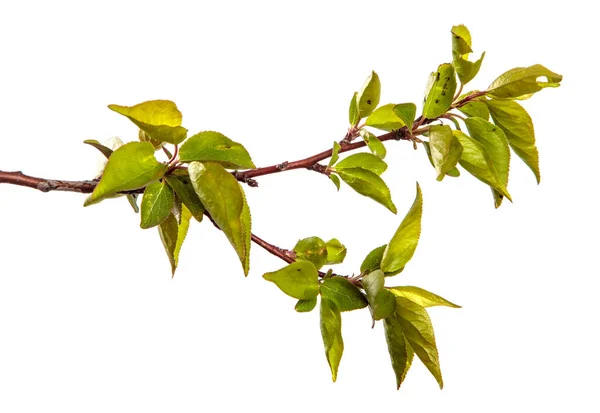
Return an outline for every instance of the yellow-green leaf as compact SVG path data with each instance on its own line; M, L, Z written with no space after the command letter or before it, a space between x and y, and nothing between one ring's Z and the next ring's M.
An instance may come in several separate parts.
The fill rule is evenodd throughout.
M332 265L342 263L346 255L347 251L346 247L338 240L334 238L326 242L327 256L326 265Z
M167 175L165 178L168 183L183 203L190 211L195 219L199 222L202 220L205 209L197 195L194 189L189 175L187 173L183 176Z
M293 251L296 255L296 259L299 260L309 261L313 263L318 271L327 261L327 247L325 242L319 237L314 236L299 240L294 247Z
M427 94L423 109L423 116L430 119L435 118L445 113L451 106L457 86L454 68L452 64L447 63L439 66L437 71L434 75L433 82Z
M414 358L414 352L405 336L397 315L395 312L393 315L384 319L384 331L393 369L396 377L397 388L399 389L406 376Z
M323 281L320 288L323 299L329 300L336 304L337 308L341 311L351 311L364 308L368 305L366 297L362 294L358 288L346 279L338 276L334 276Z
M174 275L178 264L178 260L181 248L186 237L191 217L191 212L183 204L181 211L180 223L172 212L158 227L159 234L168 257L171 264L172 274Z
M510 196L507 191L506 187L502 184L491 158L487 151L482 144L464 133L460 131L453 131L454 136L457 138L463 147L463 151L459 163L462 167L478 179L496 190L501 194Z
M408 343L423 363L435 378L442 389L443 383L440 367L439 358L432 323L426 311L423 307L408 299L403 297L396 297L396 318Z
M203 131L189 138L181 147L179 153L180 161L185 162L197 161L204 162L213 162L218 163L229 169L245 169L256 168L249 155L243 145L233 141L222 134L218 132L210 131Z
M333 144L332 154L329 162L328 167L330 167L334 164L336 163L339 158L339 154L340 146L338 142L334 141Z
M151 138L163 142L167 142L173 144L177 144L185 140L187 133L187 129L181 127L182 117L181 113L173 102L166 100L154 100L141 103L130 107L111 104L108 107L112 110L128 118Z
M119 192L137 189L141 188L153 181L160 179L166 171L166 166L156 160L152 144L145 142L131 142L115 150L109 158L101 178L94 191L84 204L86 206L96 203Z
M297 261L286 266L277 271L265 273L263 278L274 283L286 294L292 297L303 300L309 300L316 297L319 293L318 272L314 265L308 261Z
M553 72L541 65L538 64L527 67L518 67L510 70L501 75L489 85L487 95L493 98L500 99L526 99L535 93L547 87L558 87L562 80L562 76Z
M317 303L317 297L314 297L314 298L306 300L298 300L298 301L295 306L295 310L298 312L309 312L313 310Z
M356 125L359 122L360 118L358 107L358 102L357 98L358 96L358 92L355 92L351 100L349 108L349 121L352 126Z
M466 118L465 123L472 138L478 141L485 149L489 155L493 163L502 188L506 188L508 184L510 160L510 152L507 138L501 128L491 123L480 118ZM511 198L507 191L508 190L504 190L495 195L495 204L498 209L504 195L511 201Z
M91 139L90 139L82 141L85 143L95 148L101 152L107 159L110 157L114 150L100 143L99 141Z
M452 129L446 125L433 125L429 131L429 147L432 161L437 173L437 180L441 181L448 172L455 169L462 153L462 147L459 141L453 136Z
M163 222L169 215L174 203L174 196L173 191L170 186L165 183L158 181L156 181L149 184L145 189L141 205L141 222L140 224L141 228L145 229L153 227Z
M329 179L333 182L339 192L340 186L340 180L338 176L333 174L329 174L331 175L328 175Z
M377 74L373 71L367 79L360 90L357 95L357 105L360 119L370 115L375 109L379 105L381 88L380 80Z
M392 238L384 252L381 263L381 269L385 272L394 272L403 268L412 257L416 249L419 240L421 229L421 221L423 204L422 193L419 185L417 183L417 190L416 197L413 204Z
M368 170L361 168L350 168L348 169L344 169L337 172L341 179L345 182L361 195L366 196L376 201L384 206L392 212L396 214L397 210L391 198L391 195L389 189L383 180L376 174Z
M461 307L435 294L421 288L412 286L399 286L388 288L395 296L404 297L414 302L424 308L436 306L445 306L455 308L461 308Z
M367 145L370 150L373 154L381 159L384 159L387 153L387 151L384 145L375 135L363 128L359 132L361 136Z
M533 123L531 118L524 108L518 102L503 100L491 100L486 102L490 110L494 123L503 130L513 151L517 154L534 173L539 184L540 181L539 156L535 141L535 136Z
M451 31L452 35L452 51L461 55L467 54L472 52L472 40L471 35L467 27L461 24L452 27Z
M361 168L372 172L380 176L387 168L387 164L380 158L370 153L355 153L338 162L335 166L335 170L338 171L356 168Z
M325 354L332 373L332 381L336 382L338 369L341 359L343 353L344 345L341 332L341 315L340 311L334 303L326 299L322 298L320 308L320 326L325 350Z
M465 85L471 81L478 73L480 69L485 56L485 52L483 52L480 58L476 61L472 62L461 56L453 52L453 65L461 83Z
M374 320L380 320L389 317L394 313L396 305L395 295L384 289L384 273L380 270L375 270L364 276L361 281L366 293L369 304L371 308L372 315Z
M399 129L407 125L404 120L397 115L394 109L397 105L392 103L378 107L374 112L370 114L366 120L366 125L381 130L390 131Z
M398 104L394 106L393 110L395 113L403 122L407 127L409 131L411 130L415 119L416 113L416 105L413 103L401 103L403 104Z
M460 111L469 117L476 117L481 118L485 120L489 120L490 114L488 107L485 102L486 101L481 101L473 100L459 108Z
M249 272L250 232L249 214L243 191L237 180L219 164L210 162L205 163L190 162L188 170L193 187L203 205L217 225L226 236L236 251L243 266L245 275Z
M385 251L387 247L387 243L370 251L363 261L360 268L361 274L365 274L377 270L381 268L381 262ZM384 273L384 277L392 276L396 275L402 271L404 267L392 272Z

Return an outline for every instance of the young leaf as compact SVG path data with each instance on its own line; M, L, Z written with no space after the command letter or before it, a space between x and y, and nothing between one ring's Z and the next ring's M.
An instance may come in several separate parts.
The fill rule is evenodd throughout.
M407 127L409 131L411 130L415 119L416 113L416 105L413 103L403 103L394 106L393 110L396 115L400 118Z
M359 113L359 119L369 116L378 105L379 105L381 88L380 80L377 74L373 71L367 79L360 90L357 95L357 105Z
M538 151L535 142L534 126L531 118L522 106L516 102L510 101L491 100L486 102L491 114L494 123L503 130L513 151L517 154L534 173L538 183L540 182L539 159Z
M459 141L454 137L450 126L444 125L435 125L430 127L429 136L429 147L433 164L437 173L437 180L441 181L447 173L455 168L462 154L462 147Z
M309 300L315 298L319 293L318 272L314 265L308 261L298 261L288 265L277 271L265 273L263 278L274 283L286 294L292 297L303 300Z
M188 231L190 221L192 214L185 206L182 206L180 223L178 222L176 217L172 213L158 226L159 234L170 262L173 276L177 267L180 250Z
M362 263L360 267L361 274L369 273L376 270L380 269L381 260L382 260L384 252L388 245L386 244L372 250L365 258Z
M462 25L452 26L451 32L452 34L452 51L461 55L468 54L472 52L472 40L471 35L469 31L466 26Z
M397 388L399 389L406 376L414 358L414 352L407 340L404 334L397 315L395 313L391 316L384 319L384 327L385 335L392 366L396 377Z
M229 169L245 169L256 168L249 154L243 145L233 141L222 134L218 132L210 131L203 131L189 138L181 147L179 153L180 160L183 162L197 161L202 162L213 162L218 163Z
M141 103L131 107L116 105L108 105L110 109L128 118L150 137L156 140L173 144L178 144L187 138L187 129L181 127L182 117L181 113L173 102L166 100L155 100Z
M108 161L101 178L93 193L86 201L84 206L92 205L119 192L137 189L143 187L152 181L160 179L166 171L166 166L155 159L153 146L147 142L131 142L119 148L113 152Z
M322 298L330 301L336 304L337 308L341 311L351 311L364 308L368 305L367 299L365 297L356 286L346 279L338 276L334 276L323 281L320 288Z
M313 310L317 303L317 297L314 297L314 298L306 300L299 300L295 306L295 310L298 312L309 312Z
M339 158L339 154L340 146L338 142L334 141L333 144L332 154L329 162L328 167L331 167Z
M139 213L139 208L137 204L137 194L127 194L126 197L130 205L134 211L135 213Z
M474 62L469 61L464 57L453 52L453 65L461 83L465 85L471 81L478 73L485 56L485 52L483 52L478 60Z
M373 319L378 320L389 317L394 313L396 305L395 295L384 289L384 273L380 270L376 270L371 272L362 278L362 284L367 296L367 299L371 307Z
M351 126L357 125L360 119L358 107L358 99L357 101L358 92L355 92L351 100L349 108L349 122Z
M493 98L500 99L526 99L535 93L547 87L558 87L562 80L562 76L549 70L541 65L538 64L527 67L518 67L510 70L501 75L489 85L487 95ZM546 78L546 81L537 80L541 78Z
M327 247L325 242L320 237L308 237L297 242L293 250L295 252L297 260L311 261L318 270L327 262Z
M202 220L205 209L194 189L189 175L187 173L183 176L176 176L172 174L167 175L165 178L168 183L183 203L190 211L195 219L199 222Z
M394 109L397 105L392 103L381 106L368 116L366 120L366 125L374 128L386 131L390 131L399 129L407 125L404 120L397 115Z
M381 175L387 168L387 164L377 156L369 153L357 153L349 156L339 162L335 165L335 170L339 171L348 169L359 168L373 172L377 175Z
M97 149L108 159L111 155L113 153L113 149L110 148L102 144L96 140L90 139L88 140L84 140L83 142Z
M334 238L326 242L327 256L326 265L332 265L342 263L346 255L347 251L346 247L337 239Z
M472 138L478 141L485 149L489 155L493 163L500 182L503 188L507 187L509 175L510 153L508 142L501 128L491 123L480 118L466 118L465 123ZM500 191L499 196L495 197L496 201L496 208L498 208L502 200L502 196L506 196L511 201L510 195L505 191Z
M451 106L457 86L454 69L452 64L443 64L439 66L432 84L427 94L423 109L423 116L426 118L433 119L445 113Z
M396 318L408 343L426 367L436 379L440 387L443 388L443 382L440 368L439 359L432 323L425 309L419 305L408 299L403 297L396 297Z
M435 294L421 288L412 286L398 286L387 289L396 296L406 298L410 300L424 308L436 306L443 306L455 308L461 308L461 307Z
M368 170L361 168L352 168L348 169L344 169L337 172L341 179L345 182L361 195L366 196L376 201L384 206L394 213L396 213L397 209L393 203L389 189L383 180L376 174Z
M165 143L161 141L154 139L147 134L142 130L140 129L138 132L138 140L141 142L150 142L156 150L158 150L164 147Z
M361 136L367 145L370 150L373 154L381 159L384 159L387 153L387 151L384 145L375 135L363 128L359 132Z
M249 235L250 231L250 224L243 210L247 208L243 191L236 179L219 164L210 162L205 163L190 162L188 170L194 189L202 203L214 221L226 236L236 251L243 266L245 275L247 275L249 270L248 262L250 249Z
M416 249L421 231L421 222L423 202L420 186L417 183L417 193L413 204L392 238L384 252L381 264L382 271L387 272L394 272L403 268L412 257Z
M489 120L490 114L488 107L484 101L477 101L473 100L459 108L460 111L469 117L476 117L481 118L485 120Z
M457 138L463 147L463 152L459 162L461 166L475 177L498 191L504 195L508 195L506 187L502 184L491 158L482 144L460 131L453 131L454 136Z
M341 316L340 311L333 302L322 298L320 309L320 324L321 332L325 349L325 354L332 373L332 381L336 382L338 369L343 352L344 345L341 333Z
M145 189L141 205L141 221L140 226L144 229L150 228L160 224L167 218L170 213L174 203L174 196L173 191L169 185L159 181L156 181L149 184Z
M338 176L333 174L329 174L331 175L328 175L329 179L333 182L339 192L340 186L340 180Z
M433 167L435 168L434 162L432 157L431 150L429 142L423 142L423 146L430 162ZM446 176L456 177L460 176L460 172L458 168L454 167L446 173Z

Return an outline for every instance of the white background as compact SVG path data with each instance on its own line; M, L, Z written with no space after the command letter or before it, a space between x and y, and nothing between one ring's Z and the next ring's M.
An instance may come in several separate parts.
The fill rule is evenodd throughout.
M421 147L416 153L408 143L390 143L386 178L399 211L397 216L345 187L338 193L324 176L303 170L259 178L260 188L246 188L256 234L283 247L292 248L297 239L314 235L339 238L350 251L340 273L355 273L367 251L388 241L413 200L416 180L422 185L425 204L421 242L411 263L390 285L419 285L462 305L463 309L432 308L445 385L442 391L417 359L398 392L380 324L371 331L368 311L342 314L345 348L337 383L332 384L321 341L317 313L295 314L294 302L260 276L283 263L253 245L251 274L245 279L229 242L207 221L192 227L174 280L156 230L140 230L138 218L122 198L83 209L84 196L0 185L0 412L151 412L238 411L280 412L385 410L413 412L599 411L598 390L598 206L597 57L599 35L595 13L583 2L297 2L63 2L2 1L0 8L0 169L57 179L92 179L101 155L82 140L136 139L136 129L128 120L106 109L107 104L131 105L154 98L176 101L189 131L216 130L245 145L258 166L298 159L325 149L346 133L348 100L373 69L382 77L382 103L420 102L428 73L451 59L449 29L464 22L472 31L475 53L488 52L472 88L482 89L506 69L540 63L565 76L561 88L544 90L524 104L534 119L541 159L541 186L517 156L513 158L509 188L514 200L495 211L489 189L468 174L438 183Z

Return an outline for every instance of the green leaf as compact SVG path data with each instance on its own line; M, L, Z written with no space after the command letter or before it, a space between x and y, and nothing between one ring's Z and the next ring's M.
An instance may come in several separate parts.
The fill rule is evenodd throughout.
M372 315L374 320L378 320L389 317L394 313L396 305L395 295L384 289L384 273L380 270L375 270L366 275L362 279L362 284L367 295L367 298L372 310Z
M135 213L139 213L139 208L137 204L137 194L127 194L126 197L128 201Z
M493 188L506 195L508 193L500 179L490 156L482 144L460 131L453 131L454 136L457 138L463 147L463 152L459 162L461 166L475 177Z
M201 222L204 214L205 209L194 189L189 175L186 172L186 176L176 176L171 174L166 176L165 178L167 182L175 192L179 198L190 211L195 219L199 222Z
M324 280L321 284L321 295L323 299L329 300L334 303L340 311L351 311L364 308L368 305L366 297L362 294L358 288L345 278L336 276Z
M384 252L388 245L386 244L372 250L365 258L362 263L360 267L361 274L369 273L376 270L380 269L381 260L382 260Z
M363 128L359 132L361 136L367 145L370 150L373 154L381 159L384 159L387 153L387 151L384 145L375 135Z
M558 87L562 80L562 76L553 72L541 65L538 64L527 67L517 67L506 72L493 81L489 87L487 95L493 98L500 99L527 99L533 94L547 87ZM537 80L544 77L546 81Z
M329 174L331 175L328 175L329 179L333 182L339 192L340 186L340 180L338 176L333 174Z
M421 222L423 202L420 186L417 183L417 193L413 204L389 243L383 255L381 266L382 271L387 272L393 272L402 269L412 257L416 249L418 243L421 230Z
M318 270L326 263L328 253L326 244L320 237L307 237L309 238L302 239L297 242L293 250L295 252L297 260L311 261Z
M295 310L298 312L309 312L313 310L317 303L317 297L307 300L299 300L295 306Z
M321 299L320 312L320 326L325 350L325 354L332 373L332 379L334 383L337 378L337 374L344 347L341 331L341 315L339 310L334 303L325 299Z
M346 247L338 240L334 238L326 242L327 255L327 259L326 264L331 265L342 263L346 255L347 251Z
M443 382L440 368L439 359L432 323L426 311L423 307L408 299L403 297L396 297L396 318L408 343L426 367L436 379L440 387L443 388Z
M319 293L318 272L314 265L308 261L297 261L286 266L277 271L265 273L263 278L274 283L286 294L292 297L303 300L309 300L315 298Z
M205 163L190 162L188 170L194 189L202 203L214 221L226 236L236 251L243 266L245 275L249 272L250 232L249 211L244 211L247 207L243 191L235 177L224 169L222 165L210 162Z
M84 140L83 142L97 149L108 159L111 155L113 153L113 149L110 148L102 144L98 141L96 140L91 139L87 140Z
M534 126L531 118L522 106L516 102L512 101L491 100L486 102L490 110L494 123L503 130L513 151L517 154L534 173L539 184L540 181L539 156L535 141Z
M360 117L358 107L358 99L357 101L358 92L355 92L351 100L349 108L349 123L353 126L357 125L360 119Z
M425 149L425 151L431 164L431 165L435 167L431 152L431 148L430 147L429 142L423 142L423 146ZM460 176L460 171L455 167L447 172L446 174L447 176L456 177Z
M459 108L460 111L469 117L476 117L481 118L485 120L489 120L490 114L488 107L484 101L471 101Z
M466 26L462 25L452 26L451 32L452 34L452 51L461 55L467 54L472 52L472 40L471 35L469 31Z
M477 61L473 62L468 60L464 57L456 53L453 53L453 63L457 76L458 74L459 79L463 86L470 82L478 73L480 69L485 56L485 52L483 52L481 56Z
M397 314L394 313L392 316L384 319L384 327L385 335L392 366L396 377L397 388L399 389L406 376L414 358L414 352L404 334Z
M154 155L154 149L151 143L145 142L131 142L119 148L113 152L108 161L101 178L93 193L85 202L84 206L92 205L119 192L137 189L141 188L151 182L162 178L167 169L165 165L157 161Z
M416 105L413 103L403 103L394 106L393 110L398 117L402 120L407 127L409 131L411 130L415 119L416 113Z
M116 105L108 105L110 109L128 118L150 137L156 140L173 144L178 144L187 138L187 129L181 127L182 117L181 113L173 102L166 100L155 100L141 103L131 107Z
M405 121L397 115L394 109L397 105L392 103L378 107L366 120L366 125L380 130L391 131L399 129L408 124Z
M436 118L446 112L451 106L457 86L454 69L452 64L443 64L439 66L430 89L427 94L423 109L423 117L431 119Z
M335 170L338 171L350 169L359 168L372 172L377 175L381 175L387 168L387 164L377 156L369 153L357 153L349 156L339 162L335 165Z
M366 196L376 201L384 206L394 213L396 213L397 209L393 203L389 189L383 180L376 174L368 170L360 168L349 168L337 172L342 180L345 182L361 195Z
M380 80L377 74L373 70L371 74L367 79L360 90L357 95L357 103L359 114L359 119L369 116L375 109L379 105L381 88Z
M158 227L160 237L171 264L172 274L174 275L178 264L178 260L180 251L187 234L191 217L191 212L183 205L181 213L181 219L179 223L172 212Z
M233 169L247 169L256 168L249 155L243 145L233 141L222 134L218 132L210 131L203 131L189 138L181 147L179 153L180 160L183 162L197 161L202 162L213 162L218 163L226 168Z
M141 142L150 142L156 150L158 150L164 147L165 143L161 141L154 139L147 134L142 130L140 129L138 132L138 140Z
M455 308L461 308L461 307L435 294L421 288L412 286L398 286L387 289L396 296L406 298L410 300L424 308L436 306L443 306Z
M502 196L506 196L509 200L512 200L506 189L508 183L510 159L510 152L507 139L501 128L491 123L480 118L466 118L465 123L472 138L476 140L484 147L493 163L500 183L503 190L499 192L500 197L495 197L496 201L496 209L500 206Z
M450 127L446 125L435 125L430 127L429 134L429 147L432 160L437 173L437 180L441 181L448 172L455 169L462 153L462 147L460 143L454 136Z
M149 184L145 189L141 205L141 228L145 229L153 227L163 222L169 215L174 203L174 196L173 191L170 186L162 182L156 181Z
M329 162L328 167L331 167L339 158L339 153L340 147L339 143L334 141L333 144L332 154Z

